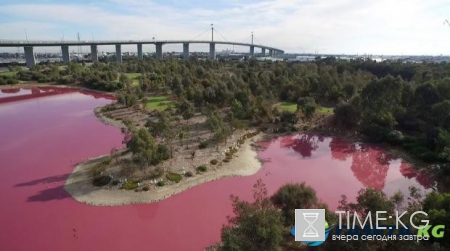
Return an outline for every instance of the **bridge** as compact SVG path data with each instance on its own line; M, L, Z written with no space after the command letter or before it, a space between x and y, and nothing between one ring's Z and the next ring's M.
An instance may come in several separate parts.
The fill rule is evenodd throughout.
M69 46L90 46L91 50L92 60L94 62L98 62L98 46L105 45L114 45L116 52L116 62L122 62L122 53L121 46L124 45L137 44L137 56L139 59L143 59L143 53L142 46L145 44L151 44L156 46L156 59L163 59L163 44L183 44L183 58L189 58L189 44L209 44L209 59L215 59L216 57L215 44L244 46L248 46L250 56L254 56L255 52L255 48L260 48L263 57L267 55L266 50L268 51L268 55L273 56L284 53L284 51L278 48L253 43L253 33L252 36L252 42L250 43L223 41L215 41L213 37L211 41L203 40L131 40L115 41L111 40L105 41L38 41L4 40L0 40L0 47L24 47L26 63L27 67L31 67L35 65L36 61L34 53L34 47L40 47L61 46L63 63L70 63Z

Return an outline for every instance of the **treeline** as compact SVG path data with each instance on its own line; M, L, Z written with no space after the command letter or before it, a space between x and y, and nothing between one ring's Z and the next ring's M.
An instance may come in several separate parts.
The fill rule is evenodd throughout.
M89 67L79 64L72 63L66 66L56 65L38 65L29 71L19 70L9 81L16 80L46 82L54 82L62 84L80 84L91 89L120 92L120 102L132 107L149 92L173 94L180 100L186 100L199 108L212 105L219 109L231 108L233 121L236 125L255 124L277 121L277 111L273 109L274 105L281 101L297 103L299 110L307 118L313 117L316 105L335 107L335 125L354 130L359 130L374 141L385 142L403 147L416 157L429 162L450 162L450 64L446 63L437 64L429 63L414 64L397 61L376 62L371 60L357 60L345 61L330 57L311 63L259 61L252 59L241 62L219 60L215 61L194 59L186 60L171 59L160 61L151 59L142 61L134 60L121 63L96 63ZM298 120L297 115L286 112L279 118L294 123ZM123 73L140 73L136 85Z

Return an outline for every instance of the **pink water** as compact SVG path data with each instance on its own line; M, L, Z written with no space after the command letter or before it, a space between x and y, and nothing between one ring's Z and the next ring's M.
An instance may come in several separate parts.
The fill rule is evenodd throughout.
M200 250L219 241L221 227L226 221L226 216L231 214L230 193L247 199L251 198L251 188L257 179L263 179L271 193L287 182L298 182L305 181L316 189L320 198L334 208L343 193L353 199L360 188L371 186L392 193L399 189L405 192L410 185L429 188L431 180L411 169L407 163L384 154L382 150L362 144L351 144L334 138L305 135L286 137L263 143L267 148L258 154L263 158L269 160L255 176L223 179L198 186L159 203L116 207L95 207L78 203L68 196L63 189L64 182L76 163L90 157L108 153L112 148L121 146L122 136L119 129L100 123L93 114L93 108L112 102L108 96L77 91L48 88L32 92L24 90L18 92L21 98L12 100L10 96L0 98L0 245L5 250Z

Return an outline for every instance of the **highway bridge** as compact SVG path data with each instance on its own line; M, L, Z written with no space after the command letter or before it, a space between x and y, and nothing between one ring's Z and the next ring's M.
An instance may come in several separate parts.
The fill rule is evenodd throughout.
M189 44L209 44L209 56L212 60L216 58L215 44L244 46L248 46L250 56L254 56L255 52L255 48L261 48L261 52L262 56L267 56L266 51L268 51L268 55L273 56L284 53L284 51L278 48L257 44L250 43L223 41L214 41L213 39L209 41L205 40L129 40L115 41L111 40L105 41L39 41L4 40L0 40L0 47L24 47L25 56L27 67L31 67L35 65L36 61L34 53L34 47L45 47L56 46L61 47L63 63L70 63L69 46L90 46L92 58L93 63L98 61L98 46L111 45L115 46L117 62L122 62L122 53L121 46L133 44L137 45L137 56L139 59L143 59L143 53L142 46L145 44L152 44L156 46L156 59L163 59L163 45L168 44L183 44L183 58L189 58Z

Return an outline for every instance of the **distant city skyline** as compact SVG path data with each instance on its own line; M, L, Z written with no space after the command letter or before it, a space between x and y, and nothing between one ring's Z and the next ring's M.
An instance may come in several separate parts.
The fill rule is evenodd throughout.
M287 53L356 54L429 55L450 54L450 26L444 24L445 19L450 19L450 0L400 0L396 1L384 0L375 1L363 0L296 0L236 1L164 0L145 1L133 0L80 1L56 0L33 1L27 0L3 0L0 10L0 39L18 39L25 40L26 36L31 40L76 40L78 31L82 40L117 39L121 40L162 39L211 39L209 30L211 22L219 33L215 34L215 39L243 42L250 42L251 32L255 33L255 42L284 49ZM36 52L57 52L61 48L53 47L35 47ZM182 47L175 45L166 45L163 51L181 51ZM207 46L193 45L191 51L208 51ZM17 48L0 48L0 52L17 52ZM102 46L98 51L113 51L114 47ZM124 46L123 51L136 51L135 46ZM234 49L226 45L218 46L217 50ZM143 46L146 52L154 51L154 46ZM77 51L76 47L71 47L69 51ZM243 51L246 47L238 48L234 50Z

